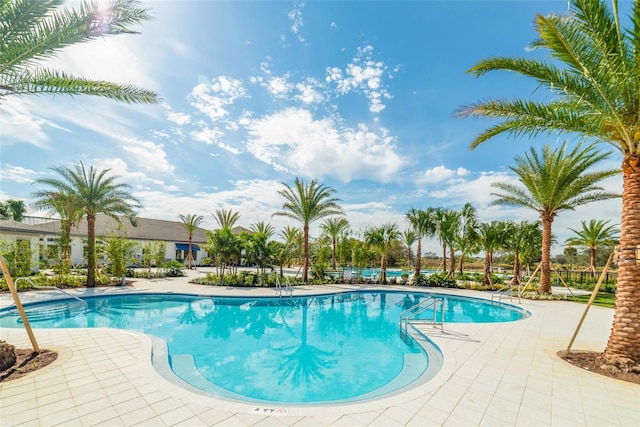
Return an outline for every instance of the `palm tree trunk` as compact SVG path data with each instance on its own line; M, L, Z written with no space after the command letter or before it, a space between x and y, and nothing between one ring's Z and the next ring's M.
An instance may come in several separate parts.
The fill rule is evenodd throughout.
M450 249L449 266L449 271L447 277L452 277L454 276L455 268L455 252L453 247L452 245L448 248Z
M336 237L332 238L332 266L333 270L336 270L337 267L336 262Z
M464 260L465 252L461 253L459 261L459 274L461 275L465 274L463 272L464 263Z
M640 168L637 167L634 171L623 176L622 211L620 237L620 243L617 262L618 266L615 312L612 330L604 355L607 362L618 364L623 363L625 358L632 359L636 364L640 364L640 309L640 254Z
M187 264L187 268L191 270L193 257L192 252L192 235L193 234L189 233L189 238L188 242L189 246L188 247Z
M418 239L418 241L416 253L416 258L414 272L414 278L415 278L420 274L421 270L421 239Z
M520 273L521 267L519 257L519 251L514 251L513 271L512 286L518 286L520 283Z
M543 294L547 294L551 293L550 270L550 259L551 237L552 236L551 232L553 217L542 213L542 227L541 270L540 283L539 281L538 293Z
M62 261L62 265L61 274L66 274L70 271L71 252L70 245L70 241L71 223L68 221L63 221L63 232L62 251L61 255Z
M383 253L381 257L381 272L379 280L379 283L385 284L386 283L386 279L387 259L386 254Z
M305 223L303 229L303 240L304 238L303 247L303 272L302 279L303 283L308 283L309 254L309 225Z
M594 277L596 269L595 268L595 261L596 249L595 247L591 247L590 250L590 267L591 277Z
M86 287L96 287L96 265L95 242L95 215L87 215L88 242L87 251L87 280Z
M446 252L447 247L446 243L443 243L443 258L442 271L445 272L447 271L446 264L447 259Z
M485 251L484 261L483 266L483 285L487 286L491 286L490 274L491 264L491 257L489 252Z

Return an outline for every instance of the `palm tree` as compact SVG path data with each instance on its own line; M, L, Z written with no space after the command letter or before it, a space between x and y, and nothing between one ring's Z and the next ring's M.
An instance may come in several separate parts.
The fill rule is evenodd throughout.
M475 209L470 203L466 203L459 213L457 232L454 238L454 247L461 252L459 260L459 274L463 275L464 265L464 259L467 254L474 253L478 250L479 236L479 225Z
M489 223L481 223L479 227L479 246L484 252L483 275L483 285L490 286L493 290L493 285L490 278L492 263L493 265L493 255L495 251L503 247L504 247L508 229L507 223L500 221L493 221Z
M435 234L441 243L443 250L443 272L447 272L447 267L446 263L447 259L447 248L450 248L450 268L447 276L453 276L455 267L455 260L453 247L457 232L459 221L459 212L449 209L437 208L434 214L436 223L436 232Z
M227 229L231 230L237 221L239 220L240 216L239 212L231 210L221 209L216 209L213 214L214 218L218 224L221 229Z
M526 220L519 222L508 222L503 247L513 254L513 262L512 266L513 270L512 286L517 286L520 284L521 269L521 259L523 254L531 247L537 247L541 245L542 235L539 222L535 222L531 223Z
M339 199L332 197L334 190L314 180L307 184L301 179L295 178L295 188L283 182L284 188L277 192L286 199L282 211L275 212L273 216L285 216L295 219L303 224L303 269L302 282L308 282L309 254L309 225L316 220L334 215L344 215L343 211L337 203Z
M148 20L150 16L148 9L140 8L138 2L133 0L110 1L107 5L93 2L84 2L81 7L75 10L58 7L62 2L58 0L3 0L0 9L2 52L0 59L0 100L7 95L19 95L60 94L75 95L83 94L100 96L128 103L157 103L161 100L154 92L128 85L84 79L41 66L44 61L55 57L62 48L111 35L136 33L128 26Z
M405 214L407 219L410 223L417 236L416 261L414 271L414 277L417 277L421 272L422 250L422 239L426 237L433 236L436 234L436 228L437 224L436 211L432 208L428 208L426 211L412 208Z
M87 257L87 287L94 287L96 283L96 245L95 226L96 216L101 213L112 217L119 222L118 214L132 217L134 213L134 208L139 207L139 201L127 192L128 185L116 182L117 176L107 176L111 169L98 170L91 166L87 170L81 161L72 168L62 166L50 168L60 176L60 178L37 178L36 183L50 187L50 190L43 190L35 193L36 197L43 199L56 197L56 194L66 194L74 200L74 204L81 207L84 216L86 216L88 234Z
M583 246L588 248L590 252L590 269L592 276L595 274L595 260L596 250L599 246L614 245L617 243L617 225L607 225L609 221L591 219L588 225L585 221L581 221L582 227L581 231L570 228L577 236L566 239L566 244L572 246Z
M321 228L326 235L331 239L332 245L332 269L337 270L337 264L336 253L338 237L345 233L349 231L350 225L347 219L343 217L329 217L321 224Z
M45 192L35 192L33 195L36 199L33 206L38 209L45 209L53 211L58 214L60 218L61 232L60 247L61 273L67 273L71 262L71 255L70 240L71 229L79 223L83 216L83 210L77 199L73 197L73 194L68 194L57 192L43 191Z
M386 224L375 228L371 228L365 231L365 239L366 243L376 248L380 252L381 258L381 270L379 278L379 283L386 283L386 279L387 259L393 242L397 240L400 234L397 224Z
M597 185L602 179L618 174L618 170L588 171L593 165L609 157L611 153L598 153L593 143L584 149L580 143L568 153L566 141L559 149L553 150L546 144L540 154L533 148L523 158L518 156L515 159L517 166L510 168L519 178L524 187L506 183L498 183L492 184L504 192L495 194L498 198L492 204L527 207L538 212L542 223L542 250L541 275L538 292L543 294L551 292L550 271L550 255L553 219L563 210L573 210L578 206L595 201L618 197L618 195L606 192Z
M615 316L610 338L604 353L607 364L628 365L628 359L640 364L640 312L630 308L640 306L640 265L637 261L637 249L640 245L640 166L640 124L638 120L640 84L640 56L637 51L640 44L640 2L632 2L630 13L631 26L626 28L621 27L618 1L613 1L611 10L602 0L571 0L572 11L568 16L552 15L536 17L536 24L540 36L532 46L547 50L555 61L512 58L490 58L480 62L469 71L479 77L493 70L512 71L535 79L540 87L548 88L554 96L539 98L542 100L486 101L463 108L459 114L464 116L502 117L503 121L487 129L472 142L472 148L500 133L535 136L541 133L554 132L575 134L614 146L622 155L623 184Z
M22 221L26 212L26 207L24 201L20 200L10 199L5 202L0 202L0 219L11 219L15 221Z
M267 240L271 239L275 233L275 228L270 224L263 221L258 221L250 226L250 230L254 233L259 233L265 235Z
M410 268L412 264L412 247L418 240L417 233L412 229L407 229L400 234L400 240L406 249L406 260L405 265Z
M187 268L190 269L192 268L193 257L192 246L193 233L197 230L200 224L204 221L204 217L199 215L195 215L187 214L188 215L179 214L178 216L188 234L188 253L186 258L187 264Z
M290 256L287 262L288 267L291 267L290 263L292 258L295 253L298 260L299 259L302 246L302 231L299 229L289 225L286 225L280 233L280 236L284 239L287 252Z

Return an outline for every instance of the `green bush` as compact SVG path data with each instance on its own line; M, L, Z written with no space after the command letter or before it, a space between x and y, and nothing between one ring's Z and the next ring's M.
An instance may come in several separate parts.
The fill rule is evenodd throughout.
M183 263L178 261L172 260L167 262L162 266L165 270L165 275L168 277L182 277L185 275L182 271L185 267Z

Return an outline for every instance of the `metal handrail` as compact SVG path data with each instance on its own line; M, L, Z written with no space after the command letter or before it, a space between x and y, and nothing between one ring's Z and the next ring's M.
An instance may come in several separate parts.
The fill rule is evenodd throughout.
M434 307L433 322L435 324L437 323L436 318L437 308L437 304L440 304L441 318L440 325L441 331L444 331L444 298L429 297L421 301L400 314L400 324L401 332L407 333L407 327L410 319L425 311L430 307Z
M284 292L290 294L288 295L292 297L292 286L290 282L288 277L285 277L285 283ZM283 291L282 285L281 283L279 279L280 278L276 278L276 292L281 298Z
M66 291L55 286L40 286L35 284L32 279L31 279L27 277L20 277L15 280L16 289L20 280L25 280L29 282L33 288L40 289L47 289L56 290L65 294L70 297L82 302L83 303L88 307L88 303L84 300Z
M508 297L512 302L514 295L514 290L513 286L509 285L508 287L495 291L491 293L491 301L494 301L494 296L499 301L504 297ZM521 300L521 298L519 290L517 293L518 301L519 303Z

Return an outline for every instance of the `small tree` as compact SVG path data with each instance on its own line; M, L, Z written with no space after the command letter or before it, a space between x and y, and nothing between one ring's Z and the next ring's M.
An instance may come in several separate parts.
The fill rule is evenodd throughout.
M127 238L122 226L118 226L117 231L107 237L104 250L110 263L110 273L112 277L121 278L123 282L126 275L127 266L132 259L132 251L135 245L135 243Z
M3 256L6 261L10 274L15 277L27 276L31 275L32 260L33 252L30 246L30 242L26 240L19 240L10 243L3 240L0 243L0 255Z

